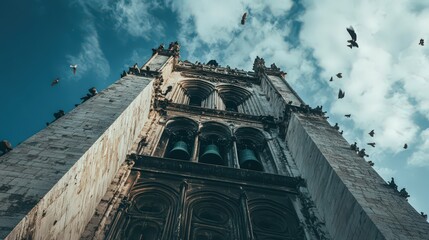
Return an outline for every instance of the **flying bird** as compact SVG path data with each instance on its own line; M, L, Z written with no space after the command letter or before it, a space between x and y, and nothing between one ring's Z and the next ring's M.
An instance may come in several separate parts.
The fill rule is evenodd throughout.
M340 99L344 98L345 94L345 92L340 89L338 95L338 99Z
M370 143L367 143L367 145L369 145L373 147L375 147L376 143L374 142Z
M408 147L407 143L405 143L403 147L405 149L409 148Z
M245 12L242 17L241 22L242 25L244 25L246 21L247 16L247 12Z
M346 114L344 115L346 118L350 118L351 116L351 114Z
M331 81L332 83L333 79L333 78L332 75L329 81Z
M76 64L74 65L70 65L71 70L72 69L74 75L76 73L77 65Z
M374 137L374 133L375 134L374 130L371 130L368 134L372 137Z
M420 39L419 45L424 46L424 39Z
M335 75L339 78L342 78L342 73L338 73Z
M56 79L55 79L51 82L51 86L54 86L58 84L60 79L58 76Z
M347 42L351 44L347 45L349 47L352 49L352 47L357 47L357 48L359 47L356 41L357 41L357 37L356 33L353 28L351 25L348 29L347 27L346 29L350 35L352 39L347 41Z

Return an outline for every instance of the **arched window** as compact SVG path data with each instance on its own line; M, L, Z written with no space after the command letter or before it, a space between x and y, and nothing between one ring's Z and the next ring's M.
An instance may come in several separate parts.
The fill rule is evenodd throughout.
M189 105L194 106L201 106L202 100L199 96L190 96L189 101Z
M240 112L239 110L239 106L245 102L251 95L251 92L241 87L229 84L222 84L215 87L218 91L219 95L223 101L225 105L225 110L227 111Z
M167 123L166 126L156 149L154 156L159 156L181 160L189 160L191 159L194 148L195 139L198 128L198 124L194 121L190 119L183 117L178 117L170 119Z
M257 199L255 200L249 201L249 208L253 232L256 239L270 239L274 240L289 239L305 239L305 236L302 227L300 226L298 218L292 205L289 200L286 204L280 204L271 200L261 199Z
M173 225L168 223L175 221L177 214L177 210L175 207L178 201L178 193L166 185L158 183L150 183L138 184L137 182L130 194L130 200L123 203L125 208L121 208L121 214L117 214L118 218L115 219L114 228L110 230L106 239L147 239L151 240L166 239L173 239Z
M227 166L232 166L231 137L231 133L230 129L226 126L222 124L214 122L208 122L203 124L199 138L199 162L202 163Z
M238 107L236 103L232 101L227 101L223 103L225 104L225 110L227 111L238 112Z
M222 194L209 191L200 191L196 193L191 193L185 207L188 217L186 225L188 228L185 235L185 239L212 240L221 240L238 239L240 235L243 218L240 211L240 207L237 202L230 199Z
M207 99L210 94L214 91L214 85L206 81L195 79L185 79L187 80L182 80L179 84L183 90L185 95L186 95L187 99L187 101L185 97L185 102L179 102L181 103L188 104L194 106L202 106L203 101Z
M264 165L271 164L273 161L272 157L266 142L265 137L261 131L257 129L248 127L239 128L235 131L235 135L237 140L237 150L239 161L240 168L252 170L257 171L264 171Z

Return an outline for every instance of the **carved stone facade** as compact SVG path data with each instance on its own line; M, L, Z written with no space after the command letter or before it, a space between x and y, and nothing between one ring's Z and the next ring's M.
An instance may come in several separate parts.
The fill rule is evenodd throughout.
M266 68L264 59L257 57L254 63L254 72L223 67L212 61L208 65L179 60L180 47L176 41L166 48L162 45L153 50L153 55L143 66L135 65L122 74L119 81L81 105L7 154L0 158L0 170L7 182L0 186L0 238L13 239L195 239L204 240L237 239L428 239L429 225L403 198L390 189L378 174L350 148L339 132L328 124L321 106L312 108L305 104L285 79L286 74L274 64ZM33 182L18 173L35 170Z

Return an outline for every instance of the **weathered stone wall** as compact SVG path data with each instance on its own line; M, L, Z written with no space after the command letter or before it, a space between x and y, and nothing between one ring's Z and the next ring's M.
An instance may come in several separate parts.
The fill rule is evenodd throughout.
M93 214L96 207L105 193L107 188L147 120L152 92L152 78L140 77L128 75L72 111L43 130L28 139L9 153L0 158L0 239L78 239Z
M274 117L283 117L283 109L285 109L287 103L291 102L291 104L296 106L300 106L303 102L287 83L285 80L280 77L276 76L268 75L263 75L261 78L261 87L263 92L269 100L269 106L273 109ZM281 111L278 110L281 109Z
M336 130L331 127L323 118L314 116L306 116L302 114L293 114L288 129L286 139L291 154L302 176L306 180L308 189L315 204L325 221L328 229L334 239L429 239L429 225L409 204L405 198L401 197L391 189L387 187L384 181L370 166L366 161L351 150L349 145Z

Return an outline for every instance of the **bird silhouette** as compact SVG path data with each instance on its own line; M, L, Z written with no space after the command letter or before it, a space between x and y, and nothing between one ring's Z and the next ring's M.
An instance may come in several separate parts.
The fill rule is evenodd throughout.
M339 128L338 123L334 123L336 124L333 126L334 129L339 130Z
M51 82L51 86L54 86L58 84L60 79L58 76L56 79L55 79Z
M374 166L374 162L370 161L368 161L368 162L370 166Z
M344 115L346 118L350 118L351 116L351 114L346 114Z
M352 39L347 41L347 42L351 44L347 45L349 47L352 49L352 47L357 47L357 48L359 47L356 41L357 41L357 36L355 31L351 25L350 27L346 28L346 29L350 35Z
M74 75L76 73L77 65L77 64L73 65L70 65L71 70L72 69Z
M409 148L408 147L407 143L405 143L403 147L405 149Z
M338 95L338 99L340 99L344 98L345 94L345 92L340 89Z
M246 12L242 15L241 24L244 25L245 24L247 16L247 12Z
M172 86L168 86L165 92L161 94L165 95L164 96L168 94L172 89Z
M424 46L424 39L420 39L419 44L419 45Z
M375 134L374 130L371 130L368 134L372 137L374 137L374 133Z
M92 97L93 96L97 95L98 93L97 89L94 87L91 88L87 90L91 93Z
M10 142L6 140L2 140L0 143L0 150L2 153L1 152L0 156L4 154L5 154L13 149L11 144Z
M374 142L370 143L367 143L367 145L369 145L373 147L375 147L376 143Z
M56 120L60 118L65 115L65 112L63 110L59 110L59 111L53 114Z
M329 81L331 81L332 83L333 79L333 78L332 75Z
M342 73L338 73L335 75L339 78L342 78Z

